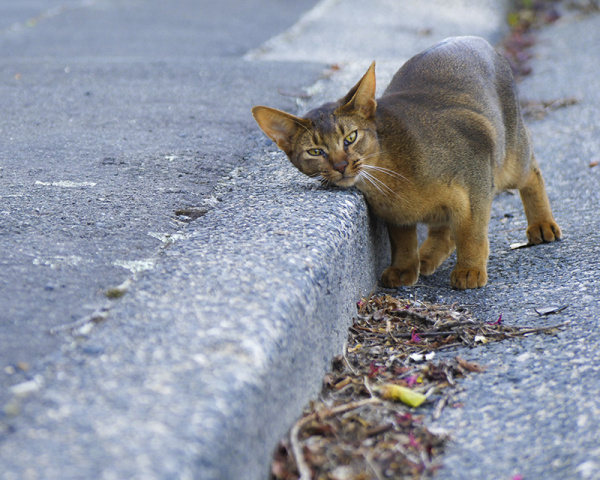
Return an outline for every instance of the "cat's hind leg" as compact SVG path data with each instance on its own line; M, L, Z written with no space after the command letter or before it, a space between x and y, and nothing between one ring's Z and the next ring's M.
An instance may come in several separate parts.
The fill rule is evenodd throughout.
M438 225L434 226L429 226L428 233L428 237L419 249L420 267L420 273L427 276L433 274L438 267L453 253L456 247L453 234L450 225Z
M418 280L419 274L419 261L417 232L416 225L406 226L398 226L388 223L387 226L391 249L392 265L383 272L381 282L384 287L393 288L399 286L404 286L413 285Z
M528 224L527 233L528 240L530 244L538 244L546 242L551 242L561 239L562 233L553 216L547 195L543 178L535 157L531 158L531 168L527 179L519 191L524 208Z

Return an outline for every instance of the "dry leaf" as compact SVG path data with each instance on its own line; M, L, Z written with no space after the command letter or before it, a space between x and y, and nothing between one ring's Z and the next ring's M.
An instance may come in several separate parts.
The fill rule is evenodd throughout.
M473 362L470 362L466 360L461 357L457 356L455 358L458 364L466 370L470 372L475 372L480 373L486 370L483 367L477 363Z
M394 384L385 384L374 388L380 394L383 399L402 402L412 407L417 407L426 401L426 396L409 388Z

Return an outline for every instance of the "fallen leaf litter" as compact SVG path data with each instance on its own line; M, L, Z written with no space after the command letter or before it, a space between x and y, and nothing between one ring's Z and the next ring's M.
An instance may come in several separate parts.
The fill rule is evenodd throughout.
M446 406L461 407L452 398L462 389L455 380L484 370L484 366L458 357L433 361L436 352L457 347L469 347L526 335L541 333L554 333L566 324L538 328L504 325L501 315L495 322L480 322L474 319L466 307L455 304L449 306L396 298L384 293L361 300L343 354L334 359L331 371L325 375L321 394L306 407L302 417L291 429L289 437L281 441L275 450L271 470L271 480L365 480L430 478L441 466L437 459L441 453L448 438L445 433L430 431L425 424L426 416L437 419Z

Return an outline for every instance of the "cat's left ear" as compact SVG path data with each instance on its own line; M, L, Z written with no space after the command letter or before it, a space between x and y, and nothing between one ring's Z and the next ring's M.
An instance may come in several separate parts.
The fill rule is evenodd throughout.
M374 116L377 104L375 98L376 87L375 64L374 60L362 78L348 93L344 98L340 99L341 106L336 110L335 114L354 113L359 113L368 119Z
M300 128L306 129L308 126L308 121L282 111L273 108L261 106L254 106L252 110L253 117L266 135L277 144L279 148L285 152L289 156L293 149L293 139Z

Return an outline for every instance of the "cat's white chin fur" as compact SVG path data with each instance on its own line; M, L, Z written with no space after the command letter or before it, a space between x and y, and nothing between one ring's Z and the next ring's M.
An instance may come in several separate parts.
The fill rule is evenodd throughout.
M357 178L356 176L351 176L353 177L343 177L333 182L335 185L341 188L349 188L353 186L356 182Z

